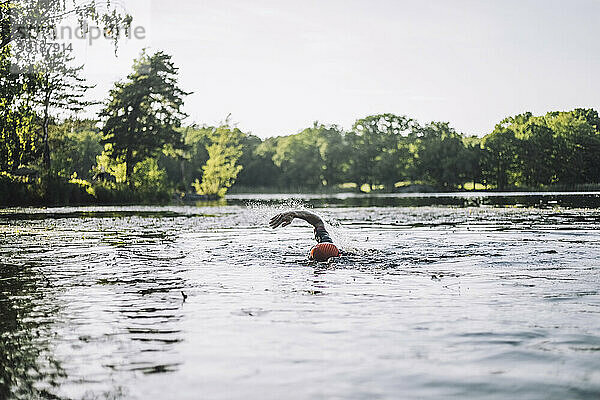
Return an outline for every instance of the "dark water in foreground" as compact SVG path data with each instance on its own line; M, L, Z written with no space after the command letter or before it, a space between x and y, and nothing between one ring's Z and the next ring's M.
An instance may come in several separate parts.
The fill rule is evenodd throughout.
M305 256L312 243L310 227L298 222L283 230L271 231L265 223L275 212L295 203L277 201L277 196L264 196L265 203L248 205L241 195L220 206L70 208L2 210L0 219L0 398L118 399L351 398L599 399L600 393L600 210L592 207L596 194L576 197L557 196L540 202L524 195L518 204L460 204L461 198L448 197L449 205L417 198L418 204L379 204L377 200L351 200L304 197L332 224L331 233L347 254L334 264L309 265Z

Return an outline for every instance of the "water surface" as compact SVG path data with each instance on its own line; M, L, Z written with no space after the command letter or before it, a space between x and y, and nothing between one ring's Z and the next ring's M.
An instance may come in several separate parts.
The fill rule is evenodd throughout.
M440 196L423 205L378 204L378 198L345 201L307 196L290 201L274 195L252 204L242 195L218 206L104 207L2 210L0 216L0 398L132 399L329 398L370 399L374 398L593 399L600 397L600 224L600 211L589 206L590 195L577 207L577 197L534 199L520 195L519 205L490 204L488 199L464 206L463 197ZM277 210L300 204L314 206L330 224L332 235L346 253L334 264L310 264L305 257L313 242L310 227L300 221L282 230L269 230L266 222Z

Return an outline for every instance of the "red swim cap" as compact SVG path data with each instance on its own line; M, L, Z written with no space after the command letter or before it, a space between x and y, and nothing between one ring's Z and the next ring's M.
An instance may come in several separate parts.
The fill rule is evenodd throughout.
M340 256L339 250L334 244L330 243L319 243L312 248L310 252L309 258L312 260L321 261L325 261L332 257L336 257Z

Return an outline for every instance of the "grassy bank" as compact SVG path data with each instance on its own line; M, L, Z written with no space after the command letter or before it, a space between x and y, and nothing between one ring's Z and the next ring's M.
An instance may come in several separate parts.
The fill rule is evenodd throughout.
M0 177L0 206L5 207L32 206L54 206L87 205L138 204L165 204L171 201L172 193L167 190L155 190L155 188L131 188L124 183L98 182L91 183L85 180L69 179L59 176L48 174L39 178L30 178L13 176L3 173Z

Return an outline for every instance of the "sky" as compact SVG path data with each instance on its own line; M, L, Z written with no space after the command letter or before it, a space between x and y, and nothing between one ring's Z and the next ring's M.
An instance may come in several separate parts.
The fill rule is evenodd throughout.
M581 107L600 108L600 80L594 76L600 72L600 47L596 21L600 11L600 0L426 0L170 0L119 0L118 4L134 16L133 25L145 28L145 37L122 40L117 51L104 38L88 42L80 40L75 45L77 61L85 64L85 75L96 87L90 91L90 98L105 100L114 82L125 77L142 48L170 53L180 70L180 87L193 93L186 98L187 123L219 124L231 113L231 120L241 129L262 137L292 134L312 125L314 121L350 128L355 120L369 115L388 112L412 117L420 122L447 121L457 130L469 135L484 136L504 117L528 111L538 114Z

